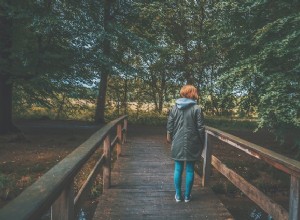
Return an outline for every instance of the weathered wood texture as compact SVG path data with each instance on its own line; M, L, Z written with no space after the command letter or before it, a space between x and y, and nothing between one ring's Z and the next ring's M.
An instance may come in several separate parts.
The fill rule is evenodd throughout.
M112 172L112 186L104 192L99 199L99 203L93 218L95 220L128 220L155 219L155 220L178 219L195 219L216 220L233 219L222 203L218 199L209 188L202 188L200 178L195 175L196 178L192 193L192 201L188 203L181 202L176 204L174 197L175 193L173 182L173 161L169 158L170 148L165 145L163 139L165 136L163 132L160 137L150 135L137 137L129 136L127 144L123 146L122 153L119 159L114 165ZM183 190L184 188L184 180L183 182Z
M72 185L67 187L54 203L52 206L51 211L51 219L60 220L73 220L74 218L74 192L73 183Z
M276 168L283 171L284 172L292 175L298 178L300 178L300 162L296 160L292 159L280 154L247 141L235 136L219 130L211 127L206 127L206 133L207 133L213 136L226 143L227 143L236 148L243 151L249 155L262 160Z
M220 162L222 161L218 160L215 156L212 156L212 165L229 180L236 186L246 195L253 201L258 205L265 211L271 215L274 219L287 220L289 215L287 211L281 206L276 203L262 192L248 182L232 170L227 168L228 167Z
M204 187L208 185L209 177L211 173L211 161L212 153L211 138L206 132L205 135L205 144L204 149L202 153L203 161L203 171L202 186Z
M286 173L291 175L290 196L289 213L281 206L277 204L265 195L255 187L253 186L232 170L228 169L225 164L222 164L216 157L212 156L212 164L215 168L232 182L236 186L265 211L270 214L273 218L282 220L286 219L293 220L299 220L299 197L300 187L299 183L300 173L300 162L279 154L273 151L264 148L235 136L211 127L206 127L206 136L210 135L242 151L243 151L249 155L262 160L276 168ZM204 154L204 158L208 156ZM204 180L208 179L208 175Z
M96 132L87 140L61 161L25 190L16 198L0 210L0 220L33 220L38 219L50 209L51 205L54 204L53 212L53 219L64 219L68 219L72 218L74 208L69 201L74 201L73 191L69 191L67 190L73 183L74 178L83 166L93 154L103 141L108 133L112 131L121 121L125 120L127 116L123 116L113 121L112 121ZM80 189L80 194L75 197L76 201L79 201L84 189ZM93 173L89 178L91 181L95 175ZM57 200L57 206L53 203ZM62 213L56 213L56 211L62 211ZM90 185L88 182L84 185ZM99 161L99 165L103 162ZM94 170L98 170L98 166Z
M110 150L111 146L110 136L108 135L107 135L104 141L104 145L103 147L104 151L105 161L103 169L103 190L109 188L111 183L111 154Z
M289 219L298 220L300 219L299 212L299 199L300 195L299 188L300 188L299 183L299 179L293 176L291 176L290 196L290 200L289 215Z

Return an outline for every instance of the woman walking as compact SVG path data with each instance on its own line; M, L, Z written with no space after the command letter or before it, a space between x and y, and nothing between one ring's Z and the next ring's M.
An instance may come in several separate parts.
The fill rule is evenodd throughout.
M180 93L181 98L176 100L176 105L171 110L169 114L167 126L167 140L172 143L171 152L172 158L175 162L174 175L174 183L176 192L175 197L176 202L179 202L183 200L181 189L182 175L185 163L186 181L184 197L184 202L189 202L191 198L191 192L194 180L194 165L196 161L200 159L204 145L205 133L203 113L201 109L196 103L198 96L197 89L191 85L186 85L181 88Z

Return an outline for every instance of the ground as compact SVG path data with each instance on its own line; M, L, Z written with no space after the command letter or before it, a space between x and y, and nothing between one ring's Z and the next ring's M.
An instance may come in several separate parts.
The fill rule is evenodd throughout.
M97 130L102 126L96 125L89 122L73 121L57 121L41 120L39 121L19 121L15 124L22 130L23 134L19 135L0 136L0 207L4 205L20 193L40 176L52 167L83 142ZM278 202L286 207L288 195L288 176L282 178L276 171L271 171L271 168L254 160L248 156L220 143L216 142L214 152L218 157L225 161L228 166L233 169L245 178L250 180L263 191L274 198ZM212 188L217 192L224 203L230 204L229 210L235 212L245 212L240 210L242 202L248 207L249 201L227 181L214 171L212 178ZM272 135L267 132L254 133L248 130L233 130L228 132L264 147L278 151L287 152L286 147L280 147ZM138 131L142 133L151 131L156 132L164 132L164 127L150 129L144 126L139 126ZM263 219L261 218L254 218L261 213L254 206L248 215L254 215L254 217L248 219Z
M101 127L101 125L95 125L89 122L71 121L52 121L47 120L43 121L19 121L15 124L22 130L23 134L15 135L0 136L0 207L12 199L17 195L25 188L36 180L40 176L52 167L87 139L90 135Z

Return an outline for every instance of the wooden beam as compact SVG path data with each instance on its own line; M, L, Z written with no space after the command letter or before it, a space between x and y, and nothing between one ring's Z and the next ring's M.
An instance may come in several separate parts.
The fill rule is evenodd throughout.
M211 172L211 160L212 152L211 137L206 132L205 134L205 144L204 149L202 153L204 159L203 166L203 167L202 186L204 187L208 185L209 179Z
M89 175L87 179L81 187L76 196L74 200L75 208L75 210L78 210L79 205L81 202L85 197L88 193L92 186L96 178L96 177L99 173L101 169L103 164L104 164L104 155L102 155L95 165L93 169Z
M230 181L246 195L253 201L258 205L267 213L271 215L274 219L287 220L289 215L287 211L281 206L277 204L258 189L249 183L247 181L225 165L217 158L214 156L212 156L212 165Z
M121 154L122 148L121 150L122 138L122 124L119 123L117 126L117 134L118 140L116 148L117 146L117 157L118 159Z
M116 136L111 143L111 152L113 150L115 146L118 142L119 141L117 136Z
M73 220L74 218L74 180L72 180L70 186L66 187L58 198L53 204L51 208L51 220Z
M49 210L51 206L70 183L70 182L78 173L82 167L88 160L102 143L106 135L119 124L119 123L127 118L127 116L123 116L110 122L92 135L92 136L56 165L25 190L16 198L0 210L0 219L18 220L21 219L25 220L38 219Z
M243 151L248 154L256 158L264 160L266 162L276 168L283 171L284 172L294 176L300 178L300 162L287 157L270 150L257 145L247 141L235 136L219 130L214 128L208 127L206 125L206 132L224 142L227 143L236 148Z
M103 190L108 189L110 187L111 183L111 156L110 145L111 147L110 137L111 136L107 135L104 141L103 149L104 151L104 158L105 160L103 170Z
M126 143L127 134L128 124L128 120L126 119L124 119L123 134L122 144Z
M289 211L289 220L298 220L300 219L299 210L299 197L300 191L299 186L300 188L299 178L292 176L291 177L290 190L290 194Z

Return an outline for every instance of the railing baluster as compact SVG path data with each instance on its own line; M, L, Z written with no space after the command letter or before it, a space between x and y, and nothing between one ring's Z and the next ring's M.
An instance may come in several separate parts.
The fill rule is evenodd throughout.
M121 150L122 138L122 124L119 123L117 126L117 135L118 139L117 146L117 157L118 159L121 154L122 148Z
M207 133L205 133L205 144L203 152L204 156L203 169L202 186L205 187L208 183L211 172L211 159L212 153L211 138L209 134Z
M51 220L73 220L74 218L74 178L69 185L63 190L61 194L56 201L52 204L51 211Z
M299 178L296 177L292 175L291 174L290 192L289 212L289 220L297 220L300 218L299 213L299 200L300 188L299 190L300 185Z
M26 220L33 219L40 219L50 208L51 219L56 220L73 220L75 216L74 211L74 178L100 145L103 142L103 153L100 159L90 175L76 196L76 206L78 207L83 194L89 190L95 177L100 170L100 167L103 163L103 188L106 189L110 187L111 183L111 142L110 137L108 134L119 125L124 125L124 131L122 128L118 128L117 142L122 144L122 131L126 136L127 124L126 115L112 121L96 132L87 140L65 158L46 173L34 183L22 192L19 196L4 207L0 209L0 219L22 219ZM58 194L61 190L62 194Z
M124 125L123 130L124 128L123 137L122 143L125 143L126 141L127 135L128 121L127 119L124 119Z
M103 189L108 189L110 187L111 181L111 152L110 148L111 144L110 136L108 135L107 135L104 141L103 147L105 160L103 168Z

